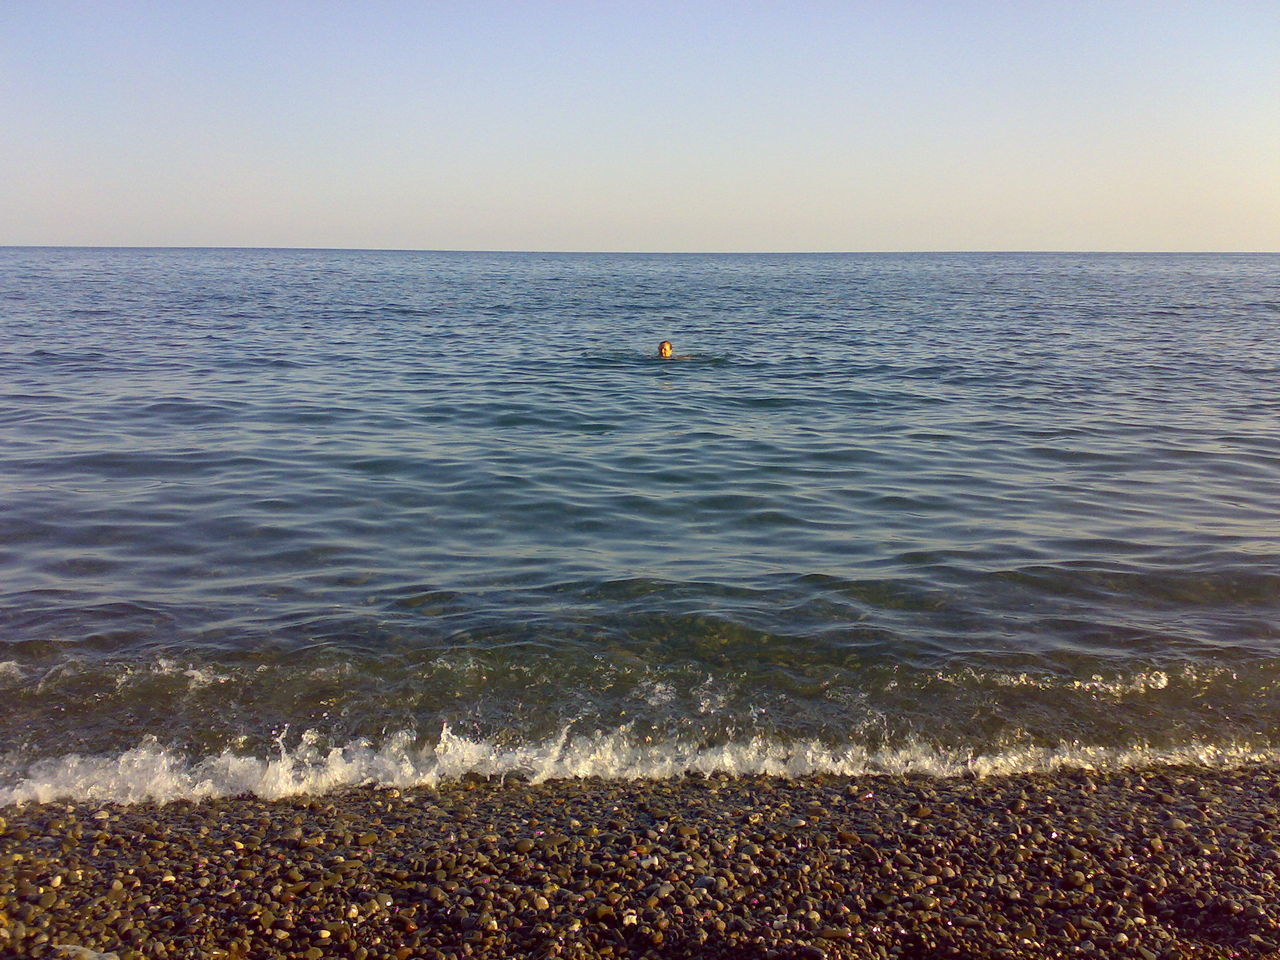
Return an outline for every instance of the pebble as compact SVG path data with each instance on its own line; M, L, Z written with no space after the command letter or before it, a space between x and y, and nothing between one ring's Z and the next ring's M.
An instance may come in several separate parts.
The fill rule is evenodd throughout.
M59 944L125 960L190 957L382 960L508 958L774 958L780 960L1083 956L1175 960L1273 957L1280 941L1277 769L1258 765L1229 770L1165 768L1104 774L1074 771L989 778L696 777L637 783L589 779L542 783L474 778L429 789L363 789L269 802L251 797L131 807L63 803L3 808L0 827L0 956L60 957Z

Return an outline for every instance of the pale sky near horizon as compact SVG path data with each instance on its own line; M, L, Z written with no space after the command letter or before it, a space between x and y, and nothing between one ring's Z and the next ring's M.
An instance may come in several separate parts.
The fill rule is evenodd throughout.
M207 0L4 0L0 13L0 245L146 245L673 251L1050 250L1280 250L1280 2L873 0L866 2L582 2Z

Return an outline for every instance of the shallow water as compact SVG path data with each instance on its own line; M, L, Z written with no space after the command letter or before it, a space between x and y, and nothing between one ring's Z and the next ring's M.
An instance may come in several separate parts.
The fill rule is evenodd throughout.
M1280 526L1280 255L984 255L653 256L294 251L2 249L0 262L0 799L88 794L117 797L311 789L370 779L403 784L468 771L671 776L685 770L915 769L927 772L1270 755L1280 747ZM688 360L659 361L652 352L667 337Z

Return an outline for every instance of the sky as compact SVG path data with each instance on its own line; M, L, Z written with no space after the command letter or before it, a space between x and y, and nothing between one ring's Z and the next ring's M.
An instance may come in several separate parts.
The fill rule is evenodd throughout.
M0 245L256 246L425 249L664 251L1138 250L1280 251L1280 7L1275 0L1060 0L790 0L783 2L580 0L307 0L0 0Z

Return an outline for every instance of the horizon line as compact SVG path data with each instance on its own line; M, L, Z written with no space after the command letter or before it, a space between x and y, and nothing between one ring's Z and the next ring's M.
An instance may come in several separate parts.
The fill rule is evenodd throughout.
M462 253L495 254L666 256L779 256L916 255L964 255L987 254L1054 255L1275 255L1280 250L1144 249L1085 249L1053 248L1019 249L1011 248L937 249L790 250L702 250L560 249L472 248L301 246L222 244L203 245L187 244L15 244L0 244L0 249L97 250L224 250L458 254Z

